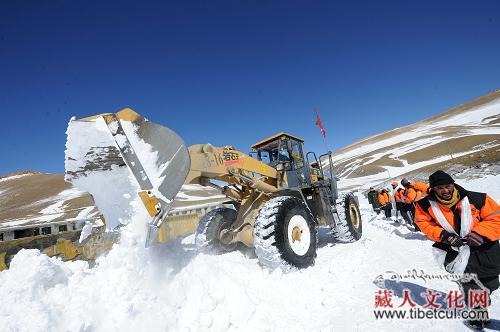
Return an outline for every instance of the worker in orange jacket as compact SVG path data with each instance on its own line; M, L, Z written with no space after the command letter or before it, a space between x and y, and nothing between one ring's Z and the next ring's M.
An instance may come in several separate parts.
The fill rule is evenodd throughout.
M403 196L404 196L404 201L406 204L410 204L415 202L422 198L422 194L419 193L414 186L408 179L404 178L401 181L401 183L405 189Z
M403 203L402 210L403 208L403 214L402 212L403 217L407 223L414 226L416 231L418 230L418 226L414 224L413 219L414 221L415 209L415 202L422 198L415 189L409 180L405 178L401 179L401 183L405 189L403 193L402 199Z
M426 197L428 193L429 187L428 185L422 182L417 182L412 184L413 188L417 191L417 196L418 194L417 200L422 199L420 198Z
M392 197L387 189L381 189L383 190L378 193L378 200L381 206L381 210L383 210L386 218L390 218L391 217L392 203L391 204Z
M396 213L395 211L396 221L398 218L398 211L402 217L404 212L403 209L403 205L404 205L403 201L403 197L404 189L399 187L398 186L398 182L395 181L391 183L391 185L393 190L393 194L395 207Z
M442 171L438 171L430 175L429 182L431 188L429 196L417 202L415 214L415 222L426 236L435 241L434 247L439 249L444 254L444 264L447 271L459 274L465 273L476 274L476 279L460 279L461 286L466 304L470 304L470 297L474 291L487 289L490 293L499 288L500 262L500 207L488 194L469 191L456 184L450 175ZM470 326L477 328L482 328L488 324L488 320L479 319L467 321Z

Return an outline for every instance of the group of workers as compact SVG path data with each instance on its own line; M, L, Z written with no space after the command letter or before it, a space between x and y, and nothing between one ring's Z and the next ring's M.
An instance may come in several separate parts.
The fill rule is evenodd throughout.
M488 316L488 307L491 303L491 293L500 287L499 277L500 273L500 207L494 199L485 193L472 192L456 184L453 178L443 170L438 170L429 176L429 185L417 182L413 184L405 178L400 181L403 188L398 187L398 182L392 182L393 196L389 192L388 188L378 192L371 188L368 197L375 211L385 210L386 216L390 216L392 205L391 201L393 197L398 211L401 215L434 242L433 246L437 254L442 257L441 263L446 271L461 276L458 280L465 304L477 313L483 313L467 320L466 324L474 329L480 330L492 323ZM484 291L488 293L488 300L485 307L472 303L473 298Z
M374 210L378 213L383 210L386 218L390 218L394 208L396 215L396 221L399 213L406 222L406 223L414 225L418 230L418 226L413 223L415 212L415 203L428 195L429 187L425 182L417 182L413 183L404 177L401 181L401 187L397 181L391 182L392 190L385 188L379 191L377 191L372 187L368 193L368 199Z

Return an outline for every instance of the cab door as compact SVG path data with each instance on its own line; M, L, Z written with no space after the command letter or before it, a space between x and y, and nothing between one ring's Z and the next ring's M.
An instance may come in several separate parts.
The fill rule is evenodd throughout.
M300 142L291 139L287 141L287 148L289 152L291 165L291 170L287 172L288 181L290 187L311 187L311 170L304 157L303 150L303 144Z

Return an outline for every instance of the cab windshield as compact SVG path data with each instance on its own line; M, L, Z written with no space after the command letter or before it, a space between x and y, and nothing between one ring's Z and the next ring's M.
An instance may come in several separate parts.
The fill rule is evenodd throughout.
M289 162L295 169L302 168L304 164L302 156L302 150L301 143L297 141L291 139L289 140L278 140L271 142L262 147L257 150L258 159L263 162L270 166L275 167L280 163Z

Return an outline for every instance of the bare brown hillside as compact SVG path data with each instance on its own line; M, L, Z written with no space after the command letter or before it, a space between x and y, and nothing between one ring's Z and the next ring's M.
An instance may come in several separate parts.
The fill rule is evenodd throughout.
M63 174L44 174L32 171L23 171L6 175L0 178L0 228L9 228L24 227L32 224L47 223L55 223L66 220L83 220L97 217L99 213L90 194L78 190L69 183L65 182ZM213 189L194 186L189 186L183 189L174 203L173 209L183 209L200 206L225 200Z

